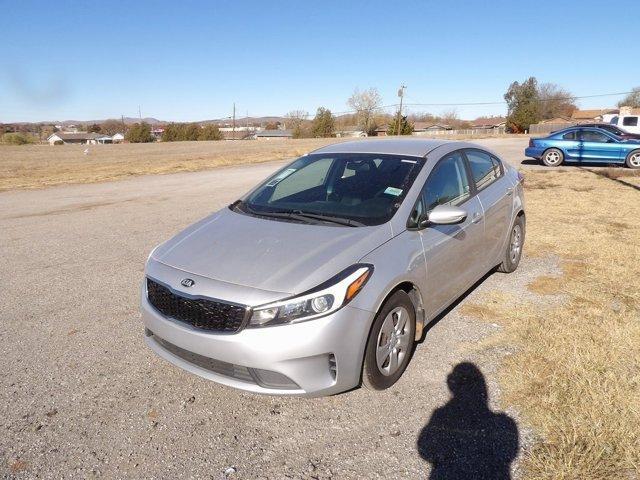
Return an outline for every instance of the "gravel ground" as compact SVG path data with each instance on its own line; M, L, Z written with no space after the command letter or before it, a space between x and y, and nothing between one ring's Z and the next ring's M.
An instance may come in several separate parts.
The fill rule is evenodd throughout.
M0 351L3 367L0 372L0 475L10 478L126 478L426 478L432 465L426 460L455 449L463 460L498 468L508 468L512 452L522 451L532 435L519 425L516 413L496 414L501 410L495 372L507 349L478 351L473 345L500 328L499 323L482 322L461 316L457 307L431 326L401 381L389 391L373 392L361 389L328 398L308 399L256 396L220 386L179 370L153 355L143 344L143 331L137 310L139 285L146 256L153 246L199 218L226 205L281 164L277 162L204 172L140 177L119 182L49 188L44 190L0 193L0 276L4 284L0 294ZM525 260L514 275L492 274L461 301L480 301L484 293L497 289L526 294L526 284L538 275L554 273L556 260ZM515 163L521 163L524 139L480 140ZM488 442L497 445L491 461L480 455ZM452 389L459 392L452 402L446 379L451 372ZM482 396L482 381L488 384L489 402ZM460 433L468 426L477 434Z

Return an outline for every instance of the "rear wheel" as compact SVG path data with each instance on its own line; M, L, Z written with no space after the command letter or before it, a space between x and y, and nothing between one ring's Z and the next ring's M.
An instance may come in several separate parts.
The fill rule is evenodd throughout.
M506 273L510 273L516 270L519 264L522 254L525 237L525 223L524 216L517 217L511 229L507 246L505 250L504 257L498 268L498 271Z
M543 164L550 167L554 167L558 166L562 163L564 159L564 155L562 151L556 148L552 148L545 151L542 156L542 160Z
M415 345L415 311L412 302L407 294L401 290L394 293L385 303L376 316L369 336L365 352L362 383L366 387L377 390L382 390L390 387L401 377L408 364Z
M640 150L635 150L631 152L627 156L626 160L626 164L629 168L636 169L640 168Z

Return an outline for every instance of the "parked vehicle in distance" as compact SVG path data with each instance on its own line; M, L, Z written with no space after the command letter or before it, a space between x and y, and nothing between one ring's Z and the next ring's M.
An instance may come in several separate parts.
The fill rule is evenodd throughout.
M587 123L578 125L580 127L587 127L600 128L605 130L623 139L640 139L640 134L630 133L614 125L607 123Z
M544 165L552 167L558 166L565 162L594 163L614 163L625 164L630 168L640 168L640 140L625 140L599 128L586 127L578 126L557 131L544 138L531 138L528 146L525 150L525 156L541 160Z
M639 123L640 115L617 115L610 120L610 124L617 126L629 133L640 134L640 121Z
M374 389L387 389L400 378L426 325L490 270L513 272L520 262L525 236L525 207L521 175L492 152L470 143L411 139L377 139L332 144L296 159L233 204L199 221L152 251L147 262L141 293L141 309L147 345L160 356L183 369L219 383L258 393L315 396L341 392L363 384Z

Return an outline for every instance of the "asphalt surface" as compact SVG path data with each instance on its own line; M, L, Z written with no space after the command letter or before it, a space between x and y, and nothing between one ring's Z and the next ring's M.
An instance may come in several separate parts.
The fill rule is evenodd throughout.
M433 479L466 469L480 472L512 469L517 477L517 461L511 462L529 440L514 411L501 414L495 372L506 350L478 350L474 344L499 329L499 323L485 323L461 316L456 308L431 326L401 381L388 391L376 392L361 389L328 398L310 399L257 396L217 385L173 367L145 348L137 304L144 263L152 247L208 213L224 207L283 163L277 162L200 172L135 178L118 182L0 193L0 359L0 474L4 477L39 478L427 478L434 463ZM525 293L528 281L555 268L553 261L533 261L525 258L517 273L489 275L464 301L477 301L488 291L502 289ZM526 138L481 141L519 165ZM489 391L488 403L482 392L485 381Z

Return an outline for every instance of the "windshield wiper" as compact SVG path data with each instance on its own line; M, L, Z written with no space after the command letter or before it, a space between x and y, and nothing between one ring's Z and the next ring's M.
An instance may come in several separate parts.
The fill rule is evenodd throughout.
M317 219L324 221L347 226L354 227L360 227L365 226L365 224L348 218L338 217L320 213L307 212L301 211L295 211L291 212L303 217Z
M238 201L230 206L234 209L238 207L253 215L270 217L275 218L279 218L290 219L307 223L317 224L322 223L331 223L353 227L361 227L366 225L357 221L345 218L333 216L325 214L310 212L306 212L299 210L267 211L260 211L253 208L243 201Z
M317 224L322 223L310 217L303 216L294 211L260 211L255 209L251 207L245 202L240 202L241 208L247 212L253 215L275 218L280 218L294 220L306 223Z

